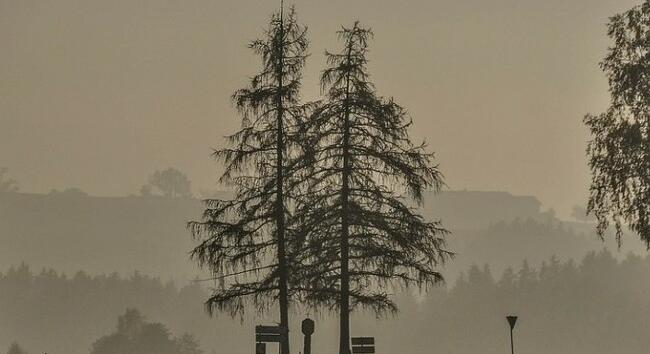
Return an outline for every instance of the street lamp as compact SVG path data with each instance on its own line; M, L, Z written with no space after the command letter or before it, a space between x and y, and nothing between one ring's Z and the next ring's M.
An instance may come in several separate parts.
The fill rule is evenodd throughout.
M514 328L518 317L516 316L510 315L506 317L510 327L510 331L511 347L512 354L514 354L514 350L513 333Z

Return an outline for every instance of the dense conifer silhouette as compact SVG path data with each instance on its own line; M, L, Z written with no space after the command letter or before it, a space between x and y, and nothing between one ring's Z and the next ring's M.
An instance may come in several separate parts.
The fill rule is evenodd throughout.
M639 235L650 248L650 96L650 67L647 62L650 51L650 1L646 1L641 5L637 6L624 13L612 17L607 32L614 42L600 65L608 78L611 101L610 107L603 113L597 115L587 114L583 120L589 128L593 137L587 149L592 176L588 211L593 213L598 221L597 231L601 238L612 220L614 224L619 245L625 224Z
M288 13L281 12L273 15L264 38L251 43L250 47L262 60L262 70L251 79L249 87L236 91L232 98L242 117L242 129L228 138L232 147L216 151L213 156L225 162L225 171L221 180L234 188L235 197L231 200L207 200L203 221L189 223L192 234L202 242L192 251L192 257L209 269L222 281L222 287L216 290L207 302L208 310L228 310L234 313L243 313L245 304L249 303L262 310L278 301L280 309L280 325L288 328L288 310L292 289L288 287L291 255L287 245L288 202L290 198L291 158L295 128L303 115L299 102L302 69L305 63L307 46L306 28L298 24L293 7ZM282 354L289 354L288 342L282 345Z
M368 41L373 33L356 23L350 28L343 28L338 34L344 46L340 53L326 53L328 66L322 73L321 84L327 98L314 104L312 115L303 127L305 139L303 162L310 167L301 177L307 186L295 216L308 251L300 254L299 278L308 289L305 301L314 305L326 305L340 309L340 354L349 354L350 311L358 305L369 307L378 313L397 310L385 286L398 280L404 286L425 286L443 280L435 267L450 254L443 249L445 231L438 222L425 221L409 204L409 197L420 203L423 190L439 190L443 183L441 174L433 163L433 155L426 152L426 144L414 145L407 134L411 123L406 110L390 99L379 97L370 81L366 66Z

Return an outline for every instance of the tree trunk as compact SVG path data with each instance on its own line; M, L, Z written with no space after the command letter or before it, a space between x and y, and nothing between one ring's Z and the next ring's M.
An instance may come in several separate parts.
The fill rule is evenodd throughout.
M285 239L284 200L284 196L283 185L284 181L283 168L283 159L284 137L283 117L284 109L282 100L283 88L284 31L283 14L283 9L281 9L280 20L280 35L278 75L277 112L276 174L277 172L276 187L276 214L277 244L279 275L279 285L280 326L286 329L286 334L282 343L280 343L280 354L289 354L289 328L288 309L289 305L288 296L288 277L286 260Z
M346 82L346 93L344 105L343 146L342 145L343 155L342 184L341 203L341 225L342 229L340 242L341 252L341 280L340 321L340 337L339 354L350 354L350 311L349 296L350 288L349 265L349 179L350 170L349 161L350 145L350 129L349 125L350 105L349 99L350 83L350 75L348 71ZM351 44L348 48L347 60L350 62Z

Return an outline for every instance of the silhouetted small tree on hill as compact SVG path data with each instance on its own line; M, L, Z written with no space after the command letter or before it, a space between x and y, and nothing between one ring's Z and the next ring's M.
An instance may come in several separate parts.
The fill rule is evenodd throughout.
M160 323L152 323L146 322L140 312L134 309L127 309L124 315L119 317L116 332L98 339L92 346L91 354L112 354L116 353L125 354L203 354L192 335L185 334L177 338L172 337L170 332L167 327Z
M177 169L173 168L166 168L168 169L155 171L150 177L148 184L143 186L140 191L143 196L152 195L156 190L166 197L179 197L188 198L192 196L191 189L191 183L188 177L184 173Z
M21 348L19 344L15 342L13 342L10 346L8 352L7 350L7 354L27 354L27 352Z
M0 192L17 192L18 190L18 184L15 180L8 177L8 168L4 167L0 167Z

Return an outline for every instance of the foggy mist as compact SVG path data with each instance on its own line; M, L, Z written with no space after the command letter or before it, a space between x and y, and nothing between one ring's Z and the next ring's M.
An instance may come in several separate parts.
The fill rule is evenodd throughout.
M72 1L0 0L0 201L0 354L199 354L256 353L256 325L267 325L289 330L266 344L266 353L349 353L349 337L374 337L377 353L553 353L557 354L640 353L648 352L650 203L650 130L643 97L647 56L640 55L640 76L618 84L611 76L629 58L615 59L614 15L639 8L641 26L627 28L650 39L650 2L638 0L514 1L301 1L212 1ZM304 348L301 320L315 320L311 352ZM509 327L506 315L518 315L515 328ZM260 37L258 54L247 45ZM286 34L292 54L283 58ZM349 132L356 122L360 138Z
M210 152L239 124L230 102L230 94L244 83L258 61L246 48L247 42L257 37L277 2L239 1L176 1L44 2L3 0L0 4L0 42L2 46L0 93L0 160L20 182L23 190L38 192L77 187L93 195L121 196L136 192L151 171L174 165L187 173L192 180L196 191L217 189L216 176L221 167L208 162ZM586 112L602 110L607 104L607 83L597 67L609 43L606 34L607 18L636 4L636 0L558 1L411 1L407 7L383 1L295 2L301 21L308 24L312 55L304 72L303 96L309 99L319 95L317 79L323 63L322 52L337 43L334 31L358 18L377 32L370 57L373 78L381 92L401 99L418 124L413 134L432 143L451 189L496 190L534 196L567 217L573 205L585 203L588 174L583 151L588 132L579 120Z

